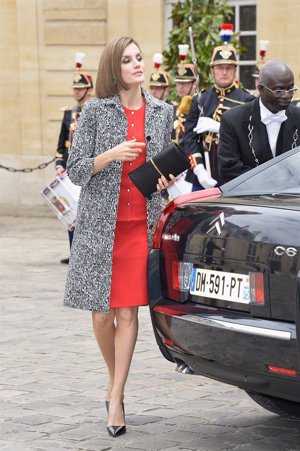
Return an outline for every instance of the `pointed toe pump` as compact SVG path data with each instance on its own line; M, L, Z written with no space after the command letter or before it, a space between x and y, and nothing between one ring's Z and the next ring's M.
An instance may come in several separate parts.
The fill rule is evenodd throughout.
M110 436L111 435L113 437L117 437L126 433L126 425L122 425L124 426L107 426L107 430Z
M113 437L117 437L126 433L126 425L119 426L115 426L113 425L111 426L107 426L107 430L110 436L111 435ZM106 404L107 412L109 412L109 401L106 401ZM125 411L124 404L122 401L122 408L124 416L125 416Z

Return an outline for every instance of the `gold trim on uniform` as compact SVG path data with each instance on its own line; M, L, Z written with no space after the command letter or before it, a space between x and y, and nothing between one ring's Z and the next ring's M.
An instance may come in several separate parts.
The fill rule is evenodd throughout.
M178 66L178 73L180 76L184 76L187 72L186 68L183 66Z
M216 108L212 116L212 118L218 122L220 122L223 112L231 109L233 107L224 106L224 101L230 102L241 105L245 103L245 102L233 99L226 96L226 94L229 94L235 90L236 88L234 84L224 89L214 84L214 89L217 94L219 94L219 103ZM210 132L205 135L204 141L208 146L208 150L211 150L213 142L218 146L219 140L219 134L217 133Z
M236 87L233 82L231 85L225 88L222 88L215 84L213 87L213 88L217 94L219 94L224 97L226 93L227 94L228 94L232 92L236 89Z
M80 73L76 73L74 76L74 77L73 81L77 83L78 82L81 80L81 74Z
M240 101L226 97L225 95L223 99L234 103L241 104L241 105L246 103L244 101Z
M160 77L160 74L158 73L153 73L151 78L153 81L157 81Z
M223 59L228 60L233 53L231 50L228 50L224 48L224 49L219 52Z
M187 96L183 96L177 108L176 113L176 119L174 122L173 127L176 133L175 134L175 139L172 141L178 144L179 142L180 134L184 134L185 132L185 127L184 123L186 122L186 117L189 113L193 97L189 95L185 95Z

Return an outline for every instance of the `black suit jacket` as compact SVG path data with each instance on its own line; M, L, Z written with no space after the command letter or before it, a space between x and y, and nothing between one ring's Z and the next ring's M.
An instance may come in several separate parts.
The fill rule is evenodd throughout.
M237 107L224 113L221 119L220 134L218 149L218 160L221 183L225 183L244 173L260 164L274 158L269 143L266 126L261 122L259 102L258 98L253 101ZM289 150L293 147L300 145L300 108L290 104L286 111L287 119L281 124L276 147L276 155L279 155ZM250 147L251 133L253 138L252 143ZM256 155L258 163L255 162ZM254 156L252 149L254 150L255 156ZM252 132L249 131L253 127Z

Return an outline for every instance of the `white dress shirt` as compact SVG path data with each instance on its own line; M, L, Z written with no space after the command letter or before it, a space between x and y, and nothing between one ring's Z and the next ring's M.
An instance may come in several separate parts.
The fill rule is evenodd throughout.
M287 118L284 109L275 114L268 110L264 105L260 98L259 100L261 120L266 126L270 146L272 153L275 158L276 154L276 145L282 121L283 123Z

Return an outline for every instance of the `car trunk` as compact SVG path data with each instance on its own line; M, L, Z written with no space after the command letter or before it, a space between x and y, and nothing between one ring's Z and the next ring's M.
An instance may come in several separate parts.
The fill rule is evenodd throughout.
M193 302L248 313L256 317L277 319L294 322L296 305L300 240L298 229L300 222L300 212L280 202L274 207L275 202L267 199L250 203L252 199L226 198L217 198L205 203L193 203L177 208L168 220L162 236L161 250L163 254L168 298L183 302L189 300ZM257 290L258 298L253 297L253 290ZM178 274L180 278L182 286L178 286Z

